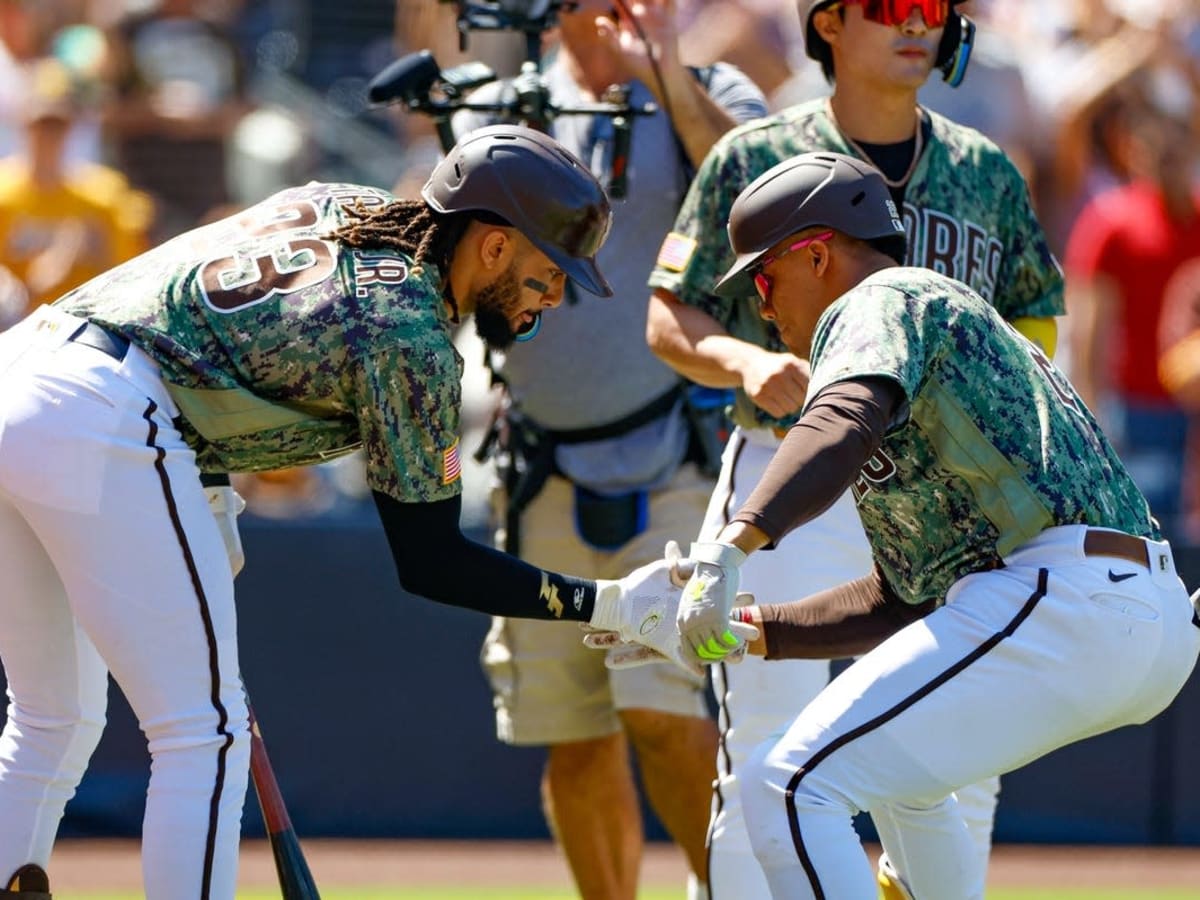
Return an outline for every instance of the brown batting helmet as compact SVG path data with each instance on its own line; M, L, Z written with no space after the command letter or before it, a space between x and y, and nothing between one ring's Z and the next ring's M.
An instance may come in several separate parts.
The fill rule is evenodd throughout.
M545 133L517 125L501 124L478 129L463 137L434 169L421 192L426 202L439 213L480 211L498 216L521 232L573 280L593 294L611 296L613 291L595 263L595 255L606 240L611 223L611 207L600 183L578 159Z
M716 285L715 291L723 296L742 297L754 293L747 271L781 240L808 228L827 227L857 239L868 240L905 235L904 227L883 177L873 166L854 157L832 152L816 152L798 155L778 164L757 178L740 193L732 206L728 226L729 241L736 255L735 262Z

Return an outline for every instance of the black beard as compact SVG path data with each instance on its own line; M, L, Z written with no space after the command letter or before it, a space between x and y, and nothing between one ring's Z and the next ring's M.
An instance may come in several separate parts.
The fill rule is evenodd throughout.
M491 348L497 350L505 350L513 344L516 336L510 324L510 317L519 306L521 290L511 265L496 281L481 290L477 296L474 316L477 335Z

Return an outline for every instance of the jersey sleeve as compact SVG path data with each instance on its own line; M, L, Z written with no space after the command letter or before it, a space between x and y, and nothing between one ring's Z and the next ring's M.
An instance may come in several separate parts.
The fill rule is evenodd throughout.
M925 372L929 349L924 338L927 308L902 291L885 285L860 285L829 308L819 320L813 341L812 371L805 408L829 385L849 380L870 377L884 377L897 383L909 401L916 395Z
M738 170L737 156L727 136L716 143L700 166L689 188L671 231L664 240L649 280L650 287L668 289L683 302L701 309L728 327L735 302L715 296L712 292L713 286L732 262L733 255L728 243L725 227L731 207L744 181Z
M358 382L358 414L366 464L366 481L371 488L406 504L443 500L462 493L459 442L462 360L450 344L416 340L387 349L364 360Z
M1013 163L999 152L996 164L1001 167L1004 187L998 200L1001 209L1008 211L1008 235L997 275L994 306L999 314L1010 322L1017 318L1061 316L1065 314L1063 272L1049 245L1048 240L1034 212L1027 184Z

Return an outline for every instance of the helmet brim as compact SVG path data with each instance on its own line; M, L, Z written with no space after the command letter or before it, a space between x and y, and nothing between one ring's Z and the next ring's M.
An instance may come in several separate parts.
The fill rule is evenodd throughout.
M614 292L610 284L599 269L594 259L590 257L571 257L546 251L548 256L559 266L568 277L582 288L590 293L602 297L612 297Z
M731 299L735 299L749 296L754 293L753 282L747 270L757 262L766 254L767 250L763 250L739 254L733 264L717 282L712 290L718 296Z

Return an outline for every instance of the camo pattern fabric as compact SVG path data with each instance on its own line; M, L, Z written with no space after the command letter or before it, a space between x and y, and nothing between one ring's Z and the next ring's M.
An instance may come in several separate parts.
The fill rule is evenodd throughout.
M907 264L926 267L965 282L991 303L1004 318L1061 316L1064 312L1062 271L1034 214L1023 177L999 147L978 132L925 109L931 130L920 160L906 186L901 211L909 241ZM774 327L758 315L757 297L720 298L711 290L734 260L725 229L734 200L749 183L776 164L801 153L827 150L858 156L832 121L827 99L818 99L733 129L713 146L695 178L649 281L651 288L663 288L717 319L733 336L777 352L787 352ZM773 419L739 391L733 418L744 427L787 427L795 418Z
M1005 322L981 297L961 284L924 268L891 267L873 274L830 306L818 321L813 338L811 398L831 383L871 376L885 376L902 386L908 405L851 488L876 560L896 593L910 604L944 597L952 584L967 574L996 566L1003 556L1052 525L1087 524L1160 539L1146 503L1094 419L1066 379L1038 347Z
M326 238L355 211L379 208L393 199L389 193L360 185L314 183L282 191L237 215L184 234L91 281L59 300L56 306L127 336L159 364L164 380L171 385L229 395L236 388L297 414L289 424L252 423L241 433L205 438L195 424L182 421L182 430L203 471L247 472L316 463L362 447L365 452L368 485L403 502L423 502L456 496L462 490L456 461L463 361L452 343L452 324L444 307L437 268L417 269L408 256L393 250L352 250Z

